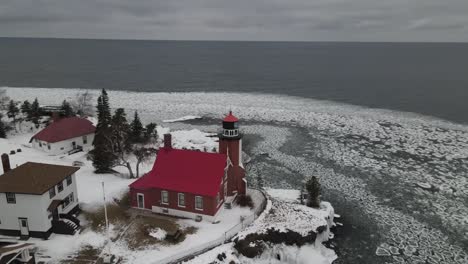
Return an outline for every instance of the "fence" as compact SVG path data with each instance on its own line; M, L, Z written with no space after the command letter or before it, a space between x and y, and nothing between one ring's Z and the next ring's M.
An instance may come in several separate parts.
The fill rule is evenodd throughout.
M228 242L241 231L245 228L252 224L264 210L266 206L267 202L267 198L263 191L257 190L248 190L251 191L259 192L264 198L260 206L256 207L253 213L245 218L239 223L232 227L223 234L219 238L191 248L172 255L157 261L152 264L166 264L179 262L192 257L203 253Z

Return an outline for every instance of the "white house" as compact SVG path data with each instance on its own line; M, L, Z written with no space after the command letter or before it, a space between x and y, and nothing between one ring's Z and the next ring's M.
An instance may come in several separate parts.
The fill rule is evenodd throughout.
M48 238L52 232L63 234L74 234L79 227L79 221L73 216L79 209L77 189L75 173L80 168L76 167L29 162L10 170L9 159L7 154L3 154L2 159L4 174L0 176L0 234L15 236Z
M49 125L36 134L31 139L32 147L46 152L53 155L65 154L71 151L80 149L87 150L91 148L94 139L95 127L89 120L77 117L71 117L67 118L63 118L55 120Z

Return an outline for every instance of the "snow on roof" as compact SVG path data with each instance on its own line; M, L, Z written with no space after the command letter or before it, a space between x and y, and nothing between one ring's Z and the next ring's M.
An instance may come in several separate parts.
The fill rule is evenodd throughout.
M55 121L33 136L32 138L40 140L51 143L57 142L89 134L94 133L96 129L92 122L86 119L77 117L71 117L67 118L63 118Z
M198 151L174 149L170 148L161 148L158 153L157 157L152 170L148 173L130 185L131 188L140 189L156 188L166 190L190 193L200 195L215 197L220 189L221 181L224 175L227 162L227 156L223 154L202 152Z

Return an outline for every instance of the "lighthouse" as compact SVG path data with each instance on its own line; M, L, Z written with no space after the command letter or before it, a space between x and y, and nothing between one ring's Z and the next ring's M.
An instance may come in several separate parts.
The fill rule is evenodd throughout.
M242 163L242 135L239 130L239 119L232 114L231 110L228 115L222 120L222 130L219 134L219 153L227 155L230 162L227 173L228 178L227 191L228 196L232 196L238 194L245 194L246 190L245 170Z

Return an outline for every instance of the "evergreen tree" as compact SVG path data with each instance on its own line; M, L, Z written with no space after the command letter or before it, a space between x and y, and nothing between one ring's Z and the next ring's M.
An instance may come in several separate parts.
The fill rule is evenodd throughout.
M307 191L308 195L308 201L307 205L310 207L319 208L320 206L320 188L321 190L320 184L317 177L313 176L306 182L307 183L305 187Z
M64 117L70 117L75 116L75 114L70 104L65 99L62 103L61 108L62 113Z
M157 124L153 123L150 123L146 125L144 131L144 138L145 142L152 142L156 141L158 137L157 130L156 131Z
M143 135L144 129L139 117L137 111L135 111L134 116L134 118L130 125L131 132L131 141L134 143L143 143L144 140Z
M126 114L123 108L117 108L112 118L111 123L112 134L111 139L111 144L113 153L116 157L116 161L115 166L123 166L127 168L129 172L131 178L135 178L134 177L133 171L130 163L128 159L129 153L131 153L133 145L130 139L131 137L131 129L126 118Z
M112 150L111 141L112 133L111 126L111 118L110 109L109 105L107 92L103 89L101 94L97 100L97 110L98 122L96 127L95 136L93 143L94 149L90 153L96 173L105 173L110 171L114 164L116 158Z
M41 115L40 110L40 106L36 97L31 106L30 118L35 125L36 123L36 128L39 124L39 119Z
M7 115L8 117L13 119L15 123L16 117L19 113L19 109L16 104L12 99L9 103L8 108Z
M20 105L21 111L24 114L22 115L26 115L26 119L29 120L31 117L31 103L27 100L25 100L21 106Z
M6 138L6 129L5 125L2 120L2 115L0 112L0 138Z

